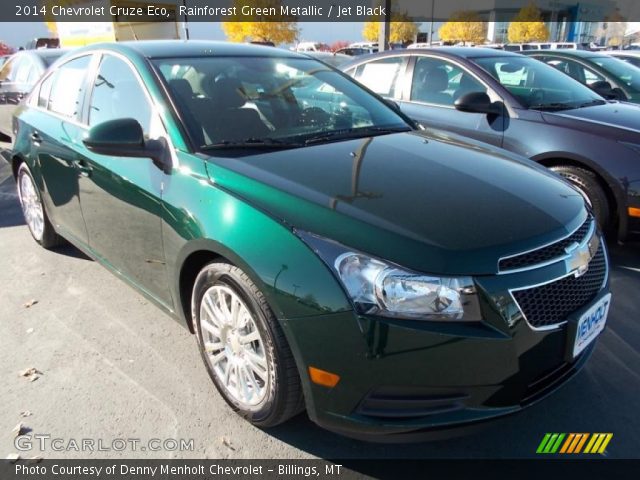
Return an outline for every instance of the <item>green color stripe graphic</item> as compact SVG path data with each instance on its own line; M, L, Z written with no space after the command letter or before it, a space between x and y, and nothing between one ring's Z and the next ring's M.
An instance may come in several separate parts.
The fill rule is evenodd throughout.
M565 437L565 433L560 433L555 443L550 452L551 453L556 453L560 446L562 441Z
M548 442L544 449L543 453L552 453L551 450L559 434L555 433L551 435L551 437Z
M538 447L536 451L536 453L542 453L546 444L551 436L551 434L550 433L546 433Z

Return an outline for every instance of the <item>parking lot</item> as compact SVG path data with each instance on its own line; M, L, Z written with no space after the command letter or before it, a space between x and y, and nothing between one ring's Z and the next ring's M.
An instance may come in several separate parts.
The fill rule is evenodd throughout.
M171 458L398 458L465 457L487 458L532 457L545 432L612 432L614 436L607 450L611 458L639 458L640 424L638 393L640 389L640 295L640 243L611 246L611 280L614 300L606 329L585 369L557 393L521 413L493 424L471 436L406 445L371 444L340 437L316 427L303 414L286 424L264 432L232 414L206 375L193 336L100 266L69 246L51 252L36 246L23 222L8 164L0 163L0 327L2 331L0 354L0 405L0 454L15 453L13 428L22 421L24 431L63 439L62 445L85 438L103 439L109 446L113 438L140 438L142 446L150 439L194 439L192 451L157 450L94 451L56 450L21 452L22 458L37 455L49 458ZM31 366L43 373L35 382L18 374Z

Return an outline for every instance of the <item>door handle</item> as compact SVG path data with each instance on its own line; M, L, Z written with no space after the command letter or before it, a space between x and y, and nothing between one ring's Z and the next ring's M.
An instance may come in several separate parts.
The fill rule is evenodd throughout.
M81 160L76 160L75 159L74 164L78 171L80 176L87 177L91 176L92 170L92 169L90 165L85 161L87 160L79 159Z
M42 144L42 138L39 134L38 132L33 132L30 137L33 143L37 145L39 145L41 142Z

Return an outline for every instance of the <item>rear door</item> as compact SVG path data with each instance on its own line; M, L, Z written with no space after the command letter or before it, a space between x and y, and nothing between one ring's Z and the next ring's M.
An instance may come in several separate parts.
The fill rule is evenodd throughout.
M79 179L86 175L78 149L82 149L82 139L86 132L86 126L81 121L81 112L86 92L87 72L91 66L92 55L85 55L71 60L62 65L45 78L32 99L34 111L29 120L31 148L31 154L38 162L44 185L44 194L45 207L51 220L62 235L72 240L86 244L88 240L87 232L82 215L79 194Z
M476 92L486 92L494 102L503 100L472 73L456 62L437 56L412 56L407 70L408 86L404 89L400 104L402 111L410 117L425 126L450 131L498 146L502 145L506 120L506 111L501 115L462 112L455 109L455 101L467 93Z
M167 306L171 306L162 239L162 209L161 192L167 177L150 159L109 156L92 153L83 146L78 150L88 174L80 182L80 196L91 248L99 256L140 288ZM88 106L85 113L90 128L109 120L132 117L140 123L147 138L158 138L166 133L145 86L132 64L123 57L105 52L101 59L92 83Z
M352 76L358 81L376 93L386 98L397 100L401 99L401 94L405 77L405 73L409 56L405 55L385 57L359 65L355 70L349 70L347 73Z

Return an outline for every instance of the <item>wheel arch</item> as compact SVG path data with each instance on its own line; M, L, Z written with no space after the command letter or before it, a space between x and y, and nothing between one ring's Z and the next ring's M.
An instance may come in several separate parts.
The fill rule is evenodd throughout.
M532 157L531 159L548 168L556 166L571 166L584 169L592 172L603 189L611 206L611 210L613 225L617 225L618 237L622 238L626 237L627 229L626 203L624 193L618 184L616 180L597 164L587 158L568 152L551 152Z
M280 311L267 293L264 284L254 270L233 251L217 242L209 239L196 239L185 245L180 253L176 263L175 289L178 302L179 314L192 335L195 331L191 315L191 297L194 284L198 274L206 264L219 260L229 263L243 270L265 295L270 306L275 313Z
M18 171L19 168L22 163L26 162L26 158L23 155L19 153L14 153L16 154L12 155L11 160L12 171L14 179L17 179Z

